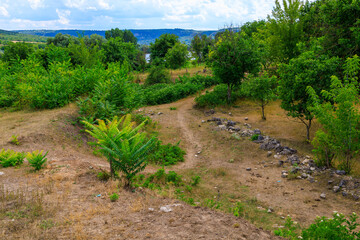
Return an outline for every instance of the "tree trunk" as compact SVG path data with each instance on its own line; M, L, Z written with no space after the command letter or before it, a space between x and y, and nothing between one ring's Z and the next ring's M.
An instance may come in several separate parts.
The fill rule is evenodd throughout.
M232 103L231 102L231 96L232 90L230 84L228 84L228 89L227 93L228 97L228 104Z
M304 125L306 125L307 133L307 141L310 142L310 131L312 120L313 119L309 119L308 122L309 123Z
M110 174L111 178L114 178L114 173L112 163L112 158L109 158L110 170Z
M261 106L262 110L262 119L265 120L266 120L264 109L265 107L264 102Z

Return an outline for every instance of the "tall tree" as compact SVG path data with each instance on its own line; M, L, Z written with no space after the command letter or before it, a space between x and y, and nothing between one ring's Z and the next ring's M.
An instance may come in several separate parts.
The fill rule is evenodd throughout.
M268 17L268 31L271 33L268 39L271 53L275 56L279 62L287 62L291 59L298 55L297 51L296 46L301 40L303 35L303 31L302 24L299 20L300 20L300 12L303 5L302 1L298 0L283 0L281 5L278 0L276 0L274 9L272 11L272 15Z
M312 112L309 111L309 107L311 106L312 102L306 91L307 86L311 86L319 95L322 90L328 90L330 87L330 79L331 75L338 74L337 72L339 67L340 61L339 59L334 57L330 58L325 55L319 55L312 51L306 51L296 58L294 58L287 64L281 64L278 71L280 76L279 87L279 98L282 100L281 107L287 111L287 115L298 119L306 126L306 139L310 141L310 129L312 124L313 116Z
M151 61L152 62L156 64L160 64L164 63L165 56L168 51L177 43L180 43L179 38L179 37L174 34L162 34L160 37L155 40L155 42L150 44L150 48L151 54L150 53Z
M177 69L182 67L186 64L188 57L188 53L187 46L184 44L180 43L176 43L165 55L166 63L171 69Z
M204 34L200 36L198 33L197 35L195 35L191 41L190 48L193 56L197 58L198 63L205 62L206 58L207 59L210 48L213 42L211 38Z
M123 41L127 43L128 42L132 43L136 45L137 45L137 39L134 35L130 30L121 30L118 28L114 28L116 29L112 29L105 32L105 37L108 41L111 38L116 38L120 37Z
M227 98L229 104L231 101L231 94L234 87L240 85L242 80L245 78L245 73L258 73L260 66L260 60L256 42L254 42L246 33L236 33L226 29L218 38L218 40L212 48L209 54L209 63L215 76L228 86Z

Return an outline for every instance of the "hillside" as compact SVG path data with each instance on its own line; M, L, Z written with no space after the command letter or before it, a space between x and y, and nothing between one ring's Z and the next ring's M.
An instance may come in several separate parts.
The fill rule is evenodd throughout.
M201 31L184 29L180 29L176 28L177 29L147 29L139 30L129 29L135 36L138 40L139 44L148 44L152 42L161 35L166 33L178 35L180 39L183 42L189 43L192 37L198 34L214 35L218 31ZM101 36L105 37L105 31L97 30L19 30L15 32L26 34L47 37L55 37L55 35L59 33L72 35L77 37L80 34L85 36L89 36L93 34L97 34Z
M14 31L8 31L0 29L0 41L3 43L9 41L16 41L35 42L46 42L47 37L43 37L43 36L29 34L25 33L21 33Z

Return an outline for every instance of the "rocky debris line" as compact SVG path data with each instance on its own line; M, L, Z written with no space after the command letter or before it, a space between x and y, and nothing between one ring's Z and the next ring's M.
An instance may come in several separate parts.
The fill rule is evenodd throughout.
M314 177L314 176L326 173L330 173L329 187L334 193L338 193L345 197L350 197L357 201L360 199L360 179L354 179L349 176L345 176L347 172L340 170L328 169L325 167L318 168L313 160L310 156L300 156L297 154L297 150L283 145L276 139L262 134L262 132L258 129L252 129L252 126L248 123L244 123L242 129L240 126L243 124L224 118L213 117L206 121L202 119L202 123L209 122L214 122L217 126L218 129L226 131L232 134L232 137L236 139L241 139L241 137L249 137L254 138L255 134L258 137L253 142L260 144L259 148L267 152L267 158L273 156L278 162L278 167L289 167L291 170L282 170L281 175L282 178L293 179L300 179L309 181L311 183L317 182ZM319 196L322 200L326 199L326 194L324 193ZM247 168L246 171L251 171L251 168ZM243 119L248 120L248 117Z

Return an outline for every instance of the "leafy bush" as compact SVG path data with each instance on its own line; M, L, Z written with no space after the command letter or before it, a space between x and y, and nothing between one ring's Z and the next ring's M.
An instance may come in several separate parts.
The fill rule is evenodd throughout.
M175 185L175 186L179 186L182 185L182 176L173 171L169 171L167 174L164 169L160 169L155 172L155 173L144 179L144 175L139 175L137 179L138 183L142 183L142 187L153 189L158 188L156 189L161 189L161 185L165 185L171 183Z
M109 173L105 171L102 171L97 174L97 178L102 181L108 181L110 178L111 177Z
M318 130L315 137L312 142L311 142L314 147L313 152L314 152L316 157L315 160L315 164L320 167L325 166L329 168L334 166L333 160L335 156L334 150L330 142L328 135L323 132L322 130Z
M223 84L220 84L215 87L213 91L209 92L210 91L205 92L207 93L196 98L195 99L196 105L199 107L213 107L221 105L225 105L228 103L227 100L227 85ZM231 103L235 102L238 99L244 96L244 95L241 90L242 89L234 89L234 90L231 96Z
M152 85L160 83L170 83L171 81L170 73L169 72L165 67L160 65L161 66L155 66L151 68L148 76L145 81L145 85Z
M290 217L287 217L285 221L284 228L280 228L274 231L274 233L276 236L287 237L285 238L295 239L299 239L297 238L298 234L296 232L298 228L295 224Z
M121 171L125 177L125 188L130 188L135 175L146 167L147 163L146 158L148 153L151 151L155 144L155 140L153 137L149 140L144 132L142 133L138 132L144 127L145 122L135 127L135 123L131 122L131 115L128 114L119 120L115 117L112 121L107 120L107 124L102 120L99 121L99 125L94 125L88 122L84 121L83 122L89 130L86 131L98 141L91 144L99 147L102 154L107 157L110 165L111 175L114 176L117 171Z
M351 214L348 219L342 214L335 212L333 214L333 218L319 217L315 221L315 223L310 225L311 226L304 230L303 229L302 236L303 239L332 239L345 240L360 239L360 232L355 231L359 225L356 221L358 217L355 213Z
M18 140L18 136L16 135L12 135L11 138L10 142L15 145L20 145L20 142Z
M148 158L149 161L157 164L167 166L176 164L178 162L183 162L184 160L184 155L187 153L179 147L179 142L175 145L169 144L165 145L161 145L161 141L158 141L156 149L154 151Z
M200 183L201 177L197 175L191 178L192 180L192 182L190 183L192 186L196 186Z
M253 141L254 141L258 140L259 134L255 134L251 136L250 140Z
M25 157L25 153L16 152L12 150L8 150L2 149L0 152L0 163L2 167L7 168L5 167L17 166L22 165Z
M109 196L109 197L112 203L113 202L114 202L118 200L119 199L119 195L117 193L113 193L113 194Z
M35 171L37 171L43 168L47 161L46 155L49 153L47 151L43 156L43 149L40 153L39 150L36 150L31 153L29 152L26 156L27 159L30 165L31 166L33 167Z

